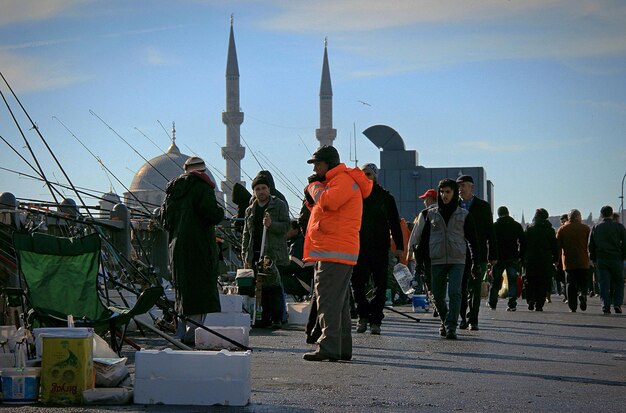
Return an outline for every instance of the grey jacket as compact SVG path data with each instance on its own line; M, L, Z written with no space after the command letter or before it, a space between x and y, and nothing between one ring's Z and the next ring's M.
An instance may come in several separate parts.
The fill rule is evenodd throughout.
M290 223L287 206L284 202L275 196L271 196L266 211L270 215L272 222L267 231L265 254L271 258L277 266L285 266L289 264L288 249L286 239L286 234L290 226ZM246 208L242 241L242 259L252 267L252 262L254 254L253 248L254 238L254 212L259 200L256 199Z
M429 254L431 261L431 265L444 264L465 264L467 247L464 226L469 212L461 208L457 208L452 214L447 225L437 208L429 209L427 214L430 226Z

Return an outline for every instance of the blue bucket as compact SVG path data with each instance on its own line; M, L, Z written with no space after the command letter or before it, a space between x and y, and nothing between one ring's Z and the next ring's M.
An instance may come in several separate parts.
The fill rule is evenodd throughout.
M3 368L1 374L2 389L3 403L8 404L22 404L37 403L39 396L40 374L41 368Z
M417 295L413 295L412 301L413 311L416 312L427 312L429 309L429 305L427 297L425 294L421 294Z

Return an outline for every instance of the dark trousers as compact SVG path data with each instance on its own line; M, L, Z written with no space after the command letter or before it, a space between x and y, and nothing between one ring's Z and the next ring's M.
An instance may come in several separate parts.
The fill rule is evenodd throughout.
M360 252L357 264L353 268L351 281L357 312L359 319L367 319L370 324L381 324L383 317L384 319L383 310L386 300L387 278L387 273L389 261L389 252L385 249L371 251L363 250ZM373 296L370 302L367 297L370 275L372 276L373 286Z
M526 299L528 304L533 306L540 311L543 307L546 300L546 290L548 283L549 278L544 274L530 274L527 272L525 281L526 285Z
M465 266L463 275L461 304L460 315L463 322L474 325L478 325L478 317L481 299L481 288L483 276L486 269L486 263L478 263L478 276L474 279L471 273L471 261L467 260Z
M587 296L588 276L589 271L586 267L585 269L567 269L566 272L567 289L568 297L568 305L571 310L576 310L578 305L578 299L581 303L586 301Z

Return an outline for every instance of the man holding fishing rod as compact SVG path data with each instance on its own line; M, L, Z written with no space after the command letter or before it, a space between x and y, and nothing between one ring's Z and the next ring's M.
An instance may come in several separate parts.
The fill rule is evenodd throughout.
M184 165L184 173L170 182L166 189L166 197L162 207L162 215L164 228L169 231L170 265L175 288L176 311L203 325L206 313L221 311L217 285L218 275L218 251L214 226L221 222L224 216L224 210L218 206L215 194L215 184L205 172L207 167L202 159L196 156L188 158ZM186 344L193 344L195 340L195 326L178 319L177 336Z

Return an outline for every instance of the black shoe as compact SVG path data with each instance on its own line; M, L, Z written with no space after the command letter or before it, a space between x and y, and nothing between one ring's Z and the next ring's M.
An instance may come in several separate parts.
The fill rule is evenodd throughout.
M458 328L461 329L467 329L468 327L468 322L467 324L466 320L462 320L459 325Z
M614 306L614 312L617 314L621 314L622 312L622 310L620 306Z
M438 317L439 315L436 309L433 311L433 317Z
M506 311L510 312L514 312L516 311L516 307L508 307Z
M439 332L440 336L445 337L446 337L447 333L445 328L446 327L442 325L441 327L440 325Z
M303 359L307 361L327 361L325 360L332 361L332 362L337 361L337 358L324 354L323 354L316 351L315 352L311 352L303 354Z
M586 297L580 297L580 307L581 311L586 311L587 307Z
M456 332L452 331L448 331L445 336L446 339L456 340L457 339L457 335Z
M535 304L533 303L529 303L528 305L528 309L529 311L533 311L535 308Z
M605 315L610 315L610 310L604 310L603 313Z
M479 329L478 325L476 324L470 324L469 326L469 330L474 331L478 331Z
M543 312L543 308L541 307L537 307L535 310L535 311L542 312Z

